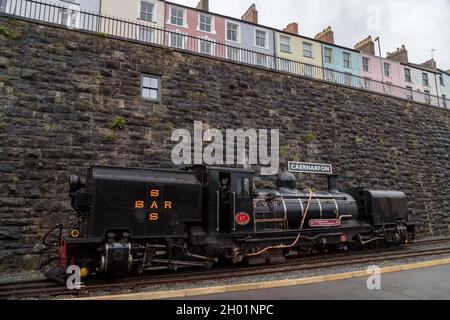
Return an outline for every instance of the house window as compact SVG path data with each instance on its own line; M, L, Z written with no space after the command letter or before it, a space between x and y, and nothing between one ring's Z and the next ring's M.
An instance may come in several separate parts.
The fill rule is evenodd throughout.
M6 10L7 0L0 0L0 12L6 12Z
M391 75L391 65L388 63L384 63L384 74L386 77L390 77Z
M153 29L145 27L139 27L139 39L140 41L149 42L154 42L154 33L155 33Z
M347 68L351 68L351 54L347 52L344 52L343 55L343 59L344 67Z
M371 88L371 79L369 78L364 78L364 87L366 90L370 90Z
M280 49L282 52L291 53L291 38L286 36L281 35L280 38Z
M186 45L186 36L185 36L181 34L172 32L169 36L170 40L170 44L171 46L176 48L185 49Z
M329 48L325 47L324 50L325 62L331 64L332 64L333 60L333 52L331 48Z
M328 81L334 82L335 80L335 78L334 71L329 69L325 69L325 79Z
M180 26L184 26L184 10L179 8L173 7L171 7L171 16L170 20L171 24L172 24Z
M364 72L368 72L370 71L369 68L370 59L366 57L364 57L362 58L363 66L363 70Z
M208 40L201 40L200 38L199 43L199 48L200 53L211 55L213 55L213 45L212 41Z
M238 31L239 33L239 25L234 23L228 22L227 25L227 39L228 41L239 42Z
M160 101L160 77L151 75L142 75L141 80L141 93L143 98L147 100L156 101Z
M257 29L255 33L256 39L256 46L266 48L266 38L267 34L266 31L258 30Z
M212 32L212 20L213 20L211 16L199 13L199 29L202 31L208 32Z
M405 88L407 89L406 92L406 96L408 100L413 100L413 94L412 87L408 86Z
M154 3L147 2L145 1L141 1L140 19L146 21L153 22L153 17Z
M430 91L426 90L424 90L424 93L425 103L430 104L431 104L431 100Z
M256 63L257 65L266 67L267 65L267 59L266 55L262 54L258 54L257 52L256 57Z
M440 85L443 86L445 86L444 79L442 74L440 74L439 77L440 81Z
M423 86L424 86L428 87L429 85L428 74L426 73L422 73Z
M352 84L352 74L348 73L345 73L345 84L349 86L353 85Z
M240 49L235 47L228 47L226 48L227 52L227 58L231 60L238 61L240 61Z
M412 82L411 79L411 70L406 68L405 67L404 72L405 82L411 83Z
M385 91L387 94L391 94L392 92L392 83L390 82L386 82Z
M307 64L305 65L304 66L304 75L309 77L313 77L313 66L311 65Z
M303 42L303 56L309 58L313 58L312 45L313 44L309 43Z
M443 103L443 105L446 109L447 105L446 95L444 95L443 93L442 97Z
M285 59L281 59L280 62L280 69L283 71L289 72L290 70L290 64L289 60Z

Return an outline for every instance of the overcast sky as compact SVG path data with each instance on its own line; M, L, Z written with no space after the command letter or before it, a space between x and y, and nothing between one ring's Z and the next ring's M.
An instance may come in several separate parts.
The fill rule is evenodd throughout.
M404 44L408 50L410 63L421 63L431 59L431 50L436 49L434 56L439 68L446 70L450 69L450 0L210 0L210 11L234 17L239 19L251 4L255 2L259 15L259 23L265 25L281 29L291 22L298 22L301 35L312 37L329 25L333 28L336 43L348 47L352 47L359 41L370 35L374 37L380 36L383 56ZM195 7L199 0L170 0L173 2Z

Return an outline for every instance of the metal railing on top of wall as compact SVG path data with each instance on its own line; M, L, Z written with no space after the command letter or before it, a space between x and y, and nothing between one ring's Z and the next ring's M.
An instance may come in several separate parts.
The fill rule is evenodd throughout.
M103 35L108 35L155 45L166 46L179 50L183 50L244 64L261 67L282 72L325 81L369 91L381 93L392 96L446 108L450 108L450 100L442 97L378 81L360 77L350 73L346 73L279 57L267 54L267 51L258 51L240 46L235 46L164 29L158 28L151 23L131 21L79 10L76 6L62 6L30 0L0 0L0 13L44 22L64 26L70 29L94 32Z

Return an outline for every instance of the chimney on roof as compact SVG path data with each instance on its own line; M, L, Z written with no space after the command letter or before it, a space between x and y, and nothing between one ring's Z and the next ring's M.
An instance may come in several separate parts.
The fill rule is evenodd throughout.
M285 28L283 30L289 33L295 34L298 35L299 33L299 28L298 23L293 22L291 23Z
M433 59L431 59L421 64L422 66L427 67L432 69L436 69L437 67L436 61Z
M258 12L256 9L256 5L254 4L252 4L249 8L244 14L241 19L252 23L258 24Z
M204 11L208 11L209 13L209 0L200 0L197 5L196 8Z
M354 49L359 50L359 51L373 55L375 55L375 44L371 36L368 36L368 37L357 43L354 47Z
M315 38L315 39L332 44L334 44L334 33L331 28L331 26L329 26L321 32L316 35Z
M398 62L407 64L409 62L408 59L408 52L405 47L405 45L402 45L401 48L397 48L397 49L395 52L391 53L388 52L387 54L387 58Z

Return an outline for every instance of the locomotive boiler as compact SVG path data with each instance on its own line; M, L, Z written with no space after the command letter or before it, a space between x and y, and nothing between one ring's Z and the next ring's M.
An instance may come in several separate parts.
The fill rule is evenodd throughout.
M164 170L92 166L88 171L85 182L75 176L70 177L70 196L72 206L77 213L78 223L65 232L60 229L58 266L45 272L46 276L62 282L68 266L78 265L82 276L109 275L192 267L202 267L209 268L220 261L225 262L257 264L284 260L287 255L300 254L306 251L341 250L373 244L398 245L413 241L415 236L414 223L409 222L405 194L397 191L380 191L358 188L344 192L338 191L337 176L328 176L328 191L314 192L310 188L300 189L293 174L285 171L278 176L276 189L256 189L253 182L254 172L249 170L221 167L193 166L184 170Z

